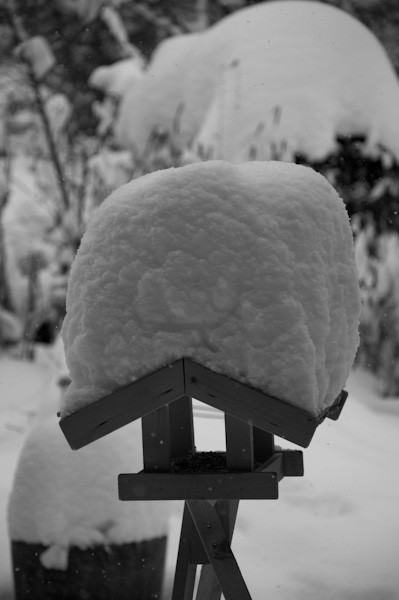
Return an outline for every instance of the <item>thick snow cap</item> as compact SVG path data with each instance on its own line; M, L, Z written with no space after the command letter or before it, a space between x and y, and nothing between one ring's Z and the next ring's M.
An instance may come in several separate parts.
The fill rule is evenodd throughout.
M123 98L115 132L118 141L142 154L153 128L160 125L172 131L174 120L181 107L180 135L183 142L193 145L194 153L202 147L208 156L235 162L281 158L291 160L295 153L302 153L312 160L321 160L336 149L336 135L364 135L367 139L366 153L375 153L381 143L399 159L399 85L397 77L384 48L371 31L356 19L340 9L319 2L286 0L256 4L235 12L204 32L171 37L158 47L148 68L141 79L130 86Z
M132 543L161 536L167 534L170 509L169 503L152 501L140 502L122 502L118 499L117 484L117 474L122 471L133 472L142 469L141 427L138 421L75 453L71 451L59 427L57 418L51 417L38 424L27 438L18 462L8 506L8 527L11 540L46 545L47 549L41 556L42 564L48 568L67 569L69 548L73 546L84 549L99 545Z
M236 165L221 161L211 161L149 174L120 187L98 209L90 222L71 270L67 299L67 312L62 332L72 383L66 393L62 409L64 416L177 359L187 356L215 371L223 373L296 405L317 415L335 400L345 384L358 344L359 293L350 225L343 202L325 178L307 167L281 162L255 162Z

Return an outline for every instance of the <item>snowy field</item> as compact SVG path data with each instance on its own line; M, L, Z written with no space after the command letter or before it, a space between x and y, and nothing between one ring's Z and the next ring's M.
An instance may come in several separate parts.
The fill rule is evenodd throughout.
M399 453L399 400L378 398L373 378L359 369L351 374L347 386L349 399L338 422L327 421L319 428L309 448L304 451L305 477L282 480L280 487L280 501L242 501L232 546L253 599L262 600L269 596L277 600L399 600L399 572L397 566L399 551L399 482L397 474L397 457ZM59 350L39 348L35 363L23 363L3 356L0 360L0 525L0 600L10 600L13 596L6 523L6 507L16 463L26 437L34 423L58 408L60 392L57 383L58 376L66 371ZM223 449L223 424L219 414L196 404L196 441L198 449ZM168 558L165 600L169 596L178 541L181 511L179 505L173 513Z

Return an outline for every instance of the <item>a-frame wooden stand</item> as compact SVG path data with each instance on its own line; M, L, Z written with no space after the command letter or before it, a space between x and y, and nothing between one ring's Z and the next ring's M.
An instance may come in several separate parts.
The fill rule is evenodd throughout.
M119 474L119 498L124 501L141 500L185 500L172 600L191 600L193 596L197 566L203 565L196 596L196 600L219 600L222 592L226 600L250 600L249 593L230 546L240 499L278 499L278 481L285 476L303 476L303 459L301 451L275 449L274 434L304 447L308 446L317 427L325 417L337 420L348 394L344 390L331 408L318 419L294 406L211 370L185 357L62 419L60 425L71 447L77 449L137 419L142 417L144 470L139 474ZM195 449L192 397L225 412L226 453L216 452L197 453Z

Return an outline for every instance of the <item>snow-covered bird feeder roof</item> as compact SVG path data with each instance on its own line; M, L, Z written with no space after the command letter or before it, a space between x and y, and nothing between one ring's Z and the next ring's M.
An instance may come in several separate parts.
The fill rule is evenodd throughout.
M189 359L213 372L230 378L265 395L265 407L270 396L294 406L316 422L339 397L347 379L357 349L360 303L351 229L343 202L326 179L307 167L282 162L257 162L235 165L221 161L212 161L153 173L120 187L98 209L91 220L71 269L67 299L67 313L62 330L67 362L72 381L63 399L61 414L63 420L77 411L182 358ZM145 415L146 409L142 401L139 412Z
M202 402L274 435L284 438L303 447L308 447L317 428L326 417L337 421L347 398L347 393L344 389L333 403L318 418L298 407L270 396L236 380L214 372L186 357L164 367L61 419L60 426L72 449L78 449L99 439L120 428L185 396L194 397Z

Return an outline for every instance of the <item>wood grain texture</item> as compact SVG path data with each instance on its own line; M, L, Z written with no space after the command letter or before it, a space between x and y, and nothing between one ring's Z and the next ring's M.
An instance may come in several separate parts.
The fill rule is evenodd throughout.
M250 424L225 413L226 456L226 463L228 469L240 471L252 471L254 467L254 455L253 428Z
M233 535L239 504L239 500L221 500L217 500L214 506L220 520L228 538L230 544L231 543Z
M203 545L208 557L214 573L226 600L251 600L249 592L235 558L232 552L228 538L215 509L207 502L199 500L188 500L186 503Z
M197 499L278 499L278 479L275 472L225 473L199 473L189 474L145 473L141 472L137 474L120 474L118 478L119 494L119 499L124 501L143 500L174 500Z
M304 447L309 445L319 423L318 419L307 412L301 409L227 377L200 365L191 360L186 358L184 362L185 384L186 392L191 396L239 419L246 421L259 428Z
M190 513L186 504L185 505L183 515L179 545L172 596L172 600L192 600L194 589L197 564L190 561L190 551L192 536L192 528L194 527Z
M303 452L296 450L282 450L284 476L289 477L300 477L304 475L304 469Z
M257 468L255 471L264 473L269 472L275 473L279 482L284 477L292 477L303 476L304 472L303 459L303 454L301 451L291 450L283 450L278 452L277 452L270 458Z
M204 564L201 569L201 573L200 577L196 596L196 600L220 600L222 592L220 585L216 576L212 565L208 564Z
M60 420L60 426L66 438L72 449L78 449L163 406L185 395L183 369L183 360L179 360L132 383Z
M142 419L142 434L143 452L144 470L147 472L169 472L171 460L171 434L169 410L169 405L166 405L146 415Z
M76 450L127 424L185 396L193 397L257 428L286 439L303 447L309 445L317 427L326 417L336 420L339 416L348 395L344 390L333 405L318 418L298 407L268 395L259 390L209 369L188 358L183 358L130 384L60 420L60 426L71 447Z
M184 396L169 405L171 437L171 454L172 458L178 458L185 457L195 451L195 445L194 426L192 404L192 399L188 396Z
M196 596L196 600L219 600L221 596L221 588L215 574L204 546L186 503L185 504L178 553L172 600L191 599L193 594L195 573L198 564L203 564ZM231 543L239 504L239 500L219 500L215 501L209 501L209 506L213 506L229 544Z

